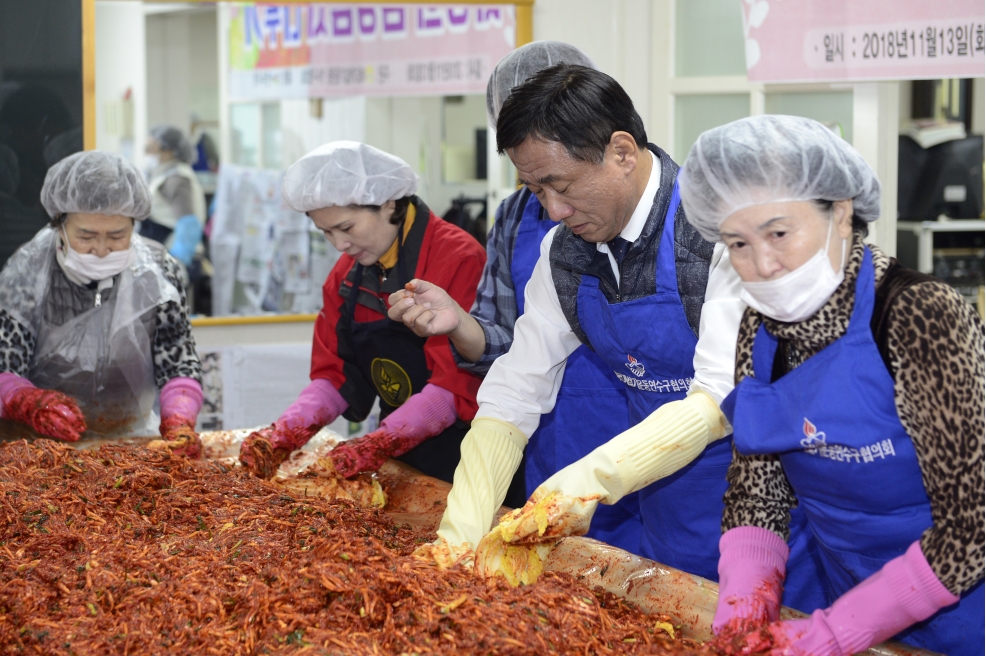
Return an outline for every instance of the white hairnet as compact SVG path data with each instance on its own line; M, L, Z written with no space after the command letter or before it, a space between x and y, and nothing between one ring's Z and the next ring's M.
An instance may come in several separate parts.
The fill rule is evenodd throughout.
M520 85L533 75L549 67L561 64L578 65L596 69L595 65L589 57L579 49L566 43L555 41L535 41L515 49L502 58L495 67L488 82L487 91L487 112L489 124L494 128L501 108L513 88Z
M160 125L152 129L150 133L151 137L158 143L161 149L173 152L176 158L183 162L190 164L194 163L197 158L195 150L186 136L176 127L164 125Z
M688 220L707 240L718 241L720 224L733 212L755 205L777 202L822 200L833 201L852 199L855 216L866 221L876 221L880 212L880 184L874 172L859 153L845 141L818 121L801 117L777 115L763 115L739 120L702 133L689 153L678 177L681 196Z
M309 153L293 164L286 172L282 186L282 197L295 211L302 212L333 206L362 205L381 205L391 200L397 200L414 194L417 188L418 178L409 165L398 157L363 143L348 141L336 141L324 145Z
M48 170L41 193L41 203L52 218L69 213L84 213L127 216L141 221L150 215L151 202L149 190L142 174L132 163L117 154L99 151L84 151L69 156L55 164Z

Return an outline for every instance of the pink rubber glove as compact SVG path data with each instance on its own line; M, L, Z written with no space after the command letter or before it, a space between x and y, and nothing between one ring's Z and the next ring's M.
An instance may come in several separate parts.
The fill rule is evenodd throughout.
M7 417L5 413L4 409L9 401L18 390L25 388L31 388L35 387L31 382L24 378L13 373L8 372L0 373L0 418Z
M161 414L160 432L164 440L170 443L169 448L173 454L195 459L200 458L202 451L201 441L195 429L197 417L203 402L203 394L201 385L197 380L186 377L177 377L169 380L161 390L159 398Z
M402 405L384 419L379 429L364 436L341 444L331 451L330 455L337 472L347 479L363 471L376 471L388 458L401 455L451 426L456 421L455 398L453 393L435 385L427 384L420 393L413 395Z
M271 426L252 433L245 439L240 448L240 462L257 476L268 479L274 476L279 465L295 450L307 443L322 427L331 423L348 408L348 404L328 379L314 379L301 393L297 399Z
M890 638L906 628L931 616L940 609L958 602L960 598L946 589L933 572L921 550L919 541L915 541L904 555L891 560L881 569L841 596L829 609L815 611L808 619L773 622L768 629L772 640L771 656L846 656L863 651Z
M159 395L160 408L162 420L176 416L184 418L190 425L194 426L204 398L201 385L196 379L185 377L176 377L169 380L163 387Z
M732 529L723 534L720 540L720 558L718 563L719 583L719 599L713 622L713 632L724 637L743 635L778 619L789 548L782 538L769 530L752 526L740 526Z
M26 425L38 434L65 441L78 441L86 428L86 423L83 415L74 399L57 391L37 389L30 381L10 372L0 373L0 417Z

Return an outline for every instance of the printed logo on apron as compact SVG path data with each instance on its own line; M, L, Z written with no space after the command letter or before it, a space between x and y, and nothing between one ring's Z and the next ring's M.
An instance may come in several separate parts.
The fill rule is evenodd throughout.
M383 358L374 358L371 363L371 372L372 380L382 400L392 407L397 407L403 404L413 393L410 377L402 367L392 360Z
M640 378L644 376L646 372L644 365L631 355L628 354L626 366L636 377Z

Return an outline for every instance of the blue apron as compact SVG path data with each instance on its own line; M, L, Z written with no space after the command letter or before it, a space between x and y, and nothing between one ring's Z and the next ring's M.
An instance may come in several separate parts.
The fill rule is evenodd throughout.
M871 320L876 292L871 253L867 247L856 285L856 303L845 335L778 380L770 383L777 341L762 325L755 339L752 357L755 377L747 377L737 386L734 419L736 449L745 454L778 454L787 477L807 515L821 561L827 605L878 570L888 561L899 556L932 525L932 514L913 444L897 416L893 382L872 335ZM952 606L895 636L897 640L948 655L982 654L984 641L984 589L982 581Z
M532 436L525 451L525 473L528 496L549 477L563 468L580 459L602 444L629 427L626 393L612 375L610 368L586 346L580 346L568 359L554 409L541 417L539 427ZM524 313L524 293L538 259L543 238L556 224L547 218L541 219L542 206L532 193L524 207L512 256L511 269L519 315ZM634 553L639 553L641 528L637 495L632 493L614 505L600 505L594 514L588 536Z
M630 420L634 426L666 403L684 398L694 375L693 358L697 340L688 322L678 292L674 248L675 215L681 200L676 182L665 220L658 251L655 295L612 305L598 289L599 279L585 275L579 291L578 310L581 324L594 348L627 387L630 400ZM732 458L731 438L714 441L697 458L677 472L639 491L642 525L642 555L717 582L723 496L727 487L726 472ZM823 600L818 586L816 564L810 553L812 543L797 508L793 514L789 545L792 555L782 603L800 610L813 609Z
M631 425L636 425L665 403L684 398L694 373L693 358L697 340L687 320L678 291L674 253L674 217L681 202L676 183L666 215L657 258L655 295L611 305L599 288L599 278L583 275L578 295L578 313L581 325L596 352L628 390ZM688 466L638 492L643 528L641 550L642 556L717 581L718 543L723 502L722 498L727 486L725 475L731 456L730 440L720 440L711 445Z

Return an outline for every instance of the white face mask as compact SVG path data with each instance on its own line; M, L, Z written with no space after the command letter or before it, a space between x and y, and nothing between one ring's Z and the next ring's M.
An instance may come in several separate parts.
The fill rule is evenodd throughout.
M111 252L102 258L92 254L81 254L73 250L70 245L67 236L63 230L63 249L59 254L64 256L59 259L62 266L88 282L105 280L120 273L133 263L135 256L132 245L124 250Z
M740 297L747 305L764 315L780 322L800 322L811 316L821 308L843 280L846 254L846 240L842 240L842 257L838 272L833 270L828 254L833 221L831 218L825 248L819 251L809 260L793 271L778 279L764 282L741 282L742 289Z

